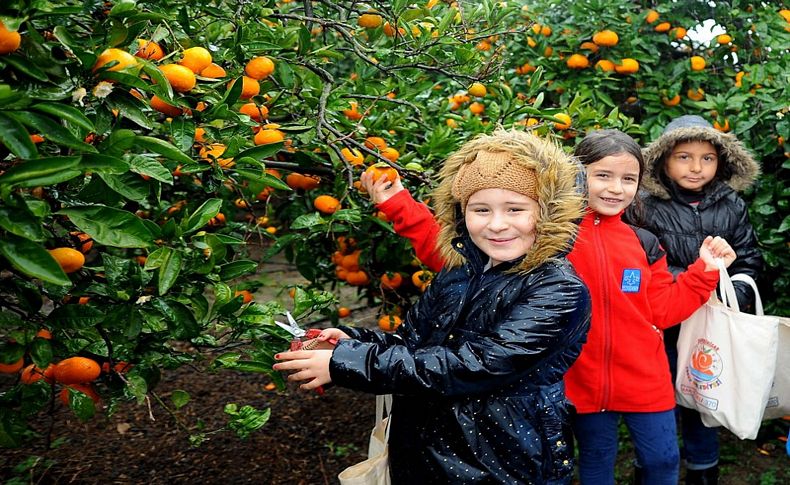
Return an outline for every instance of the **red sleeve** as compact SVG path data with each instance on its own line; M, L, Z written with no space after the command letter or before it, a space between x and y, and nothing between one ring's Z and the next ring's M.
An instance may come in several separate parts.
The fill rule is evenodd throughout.
M685 272L679 274L674 282L672 273L668 269L665 255L650 266L651 278L648 294L653 315L653 324L662 329L668 328L685 320L707 301L718 283L719 275L718 271L705 271L705 263L699 259L687 268Z
M439 230L439 226L429 208L424 204L414 200L408 190L402 190L386 201L377 206L393 224L395 232L399 235L409 239L416 252L418 259L433 271L437 272L441 270L444 262L436 246Z

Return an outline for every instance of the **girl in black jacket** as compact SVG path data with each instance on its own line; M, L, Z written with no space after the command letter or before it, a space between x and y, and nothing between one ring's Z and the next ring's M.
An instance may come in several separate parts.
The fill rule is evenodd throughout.
M717 131L704 119L695 115L685 115L670 122L660 137L643 150L646 166L643 187L647 193L643 200L642 225L658 237L666 253L669 269L676 275L682 272L697 259L699 245L707 235L720 236L728 241L737 254L737 259L728 269L730 274L744 273L757 280L762 264L754 231L749 221L747 206L737 193L751 186L760 170L758 164L734 135ZM704 427L697 411L679 407L686 466L686 484L717 484L719 451L717 429ZM673 378L676 376L678 325L665 330L664 339ZM752 289L744 283L735 281L739 307L748 310L754 307Z
M558 484L571 482L573 449L569 426L570 405L565 396L562 376L579 355L590 322L589 292L563 256L572 244L582 212L582 200L575 187L577 168L554 142L523 132L500 131L473 139L446 160L434 199L441 231L437 243L446 264L394 334L360 328L326 329L318 340L339 339L334 349L280 353L274 369L296 371L288 379L304 381L303 390L331 382L368 393L394 395L389 446L392 483L491 483Z

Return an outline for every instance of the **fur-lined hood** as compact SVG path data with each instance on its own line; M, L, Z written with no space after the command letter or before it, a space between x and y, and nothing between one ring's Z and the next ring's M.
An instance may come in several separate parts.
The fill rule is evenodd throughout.
M662 176L666 157L677 143L687 141L707 141L713 144L719 151L719 164L726 164L729 168L725 173L729 172L729 177L719 179L737 192L741 192L751 186L759 174L760 166L734 134L721 132L715 129L704 119L695 115L686 115L678 118L669 123L660 137L642 150L645 161L645 175L643 181L643 187L649 194L664 199L671 199L670 190L666 184L666 176Z
M436 219L441 228L437 245L448 267L460 266L466 259L455 250L452 244L453 239L467 234L459 202L452 197L452 186L455 176L463 164L473 162L479 151L510 152L516 162L536 171L540 212L536 228L536 241L526 255L512 270L526 273L551 259L561 256L571 248L578 228L578 222L583 214L583 196L577 191L576 184L578 165L554 142L523 131L498 130L491 135L481 135L466 143L446 160L439 174L440 182L433 195Z

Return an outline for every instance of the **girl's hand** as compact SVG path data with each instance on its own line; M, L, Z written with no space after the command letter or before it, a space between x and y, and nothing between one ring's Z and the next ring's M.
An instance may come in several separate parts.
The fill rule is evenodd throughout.
M384 174L377 180L373 180L372 174L364 172L360 177L360 181L362 185L369 194L373 203L376 204L380 204L388 200L394 195L402 190L405 190L401 182L400 178L398 178L393 182L389 182Z
M732 248L726 240L718 236L708 236L703 242L700 248L699 253L700 258L706 264L705 271L717 271L716 258L720 258L724 260L725 267L729 267L736 258L736 254Z
M330 340L338 341L342 339L348 339L351 337L341 330L336 328L328 328L322 330L318 337L316 337L318 341L323 342Z
M301 390L313 390L320 386L331 383L331 379L329 371L329 364L332 354L332 350L312 350L308 351L301 350L295 351L283 352L275 355L276 360L283 361L274 364L273 369L277 371L296 371L288 376L288 381L308 381L300 386Z

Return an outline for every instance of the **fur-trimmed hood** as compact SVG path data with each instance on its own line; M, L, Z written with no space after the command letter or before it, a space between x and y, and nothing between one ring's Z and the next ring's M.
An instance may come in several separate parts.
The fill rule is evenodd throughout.
M452 197L452 186L455 176L463 164L472 162L480 151L500 152L505 151L511 153L515 161L536 172L538 183L538 193L540 212L536 228L536 241L526 255L512 270L526 273L542 264L567 252L571 248L578 229L578 222L583 214L584 198L576 189L578 165L554 142L523 131L498 130L491 135L481 135L466 143L446 160L439 174L440 182L433 195L436 219L441 228L436 244L448 267L460 266L466 259L455 250L452 243L455 238L467 234L459 202Z
M742 192L753 184L760 172L760 168L758 163L734 134L721 132L715 129L704 119L695 115L687 115L677 118L668 124L661 136L642 150L645 161L645 173L642 186L649 194L664 199L671 199L671 190L666 184L666 176L662 176L666 157L677 143L687 141L707 141L713 144L719 151L719 164L725 164L730 168L723 173L728 173L728 177L718 179L737 192Z

